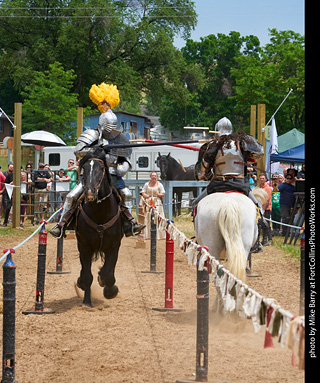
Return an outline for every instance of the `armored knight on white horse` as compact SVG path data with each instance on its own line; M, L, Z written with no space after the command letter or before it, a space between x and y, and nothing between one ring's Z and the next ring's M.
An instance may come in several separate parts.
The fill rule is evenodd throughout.
M86 129L78 138L74 153L78 157L82 158L87 152L92 151L94 146L103 146L109 144L129 144L129 140L122 132L122 128L117 126L117 116L112 112L112 108L116 107L120 103L118 88L114 85L109 85L102 82L99 86L93 85L89 92L89 97L98 107L101 114L99 119L99 123L96 129ZM133 235L140 232L145 226L138 224L122 201L129 201L132 197L131 191L126 186L122 178L131 168L129 157L132 149L128 148L123 149L118 148L109 150L106 154L106 159L111 177L112 185L116 190L113 189L118 201L121 211L123 230L126 236ZM63 236L66 226L70 221L77 207L77 201L84 191L81 177L79 183L68 193L59 222L49 232L55 237L60 238ZM117 195L117 191L120 194L121 198Z
M260 214L262 215L261 206L265 201L266 195L261 193L262 189L258 188L251 191L249 183L246 178L246 165L249 158L259 158L263 153L263 147L252 137L243 133L233 133L231 121L225 117L218 121L215 128L218 134L214 139L208 142L201 147L196 168L196 175L198 179L211 179L208 186L195 202L195 208L194 217L196 237L199 244L208 247L211 254L219 260L221 250L226 249L230 271L240 278L244 279L247 258L257 240L256 209L255 205L259 207ZM259 203L256 198L260 199Z

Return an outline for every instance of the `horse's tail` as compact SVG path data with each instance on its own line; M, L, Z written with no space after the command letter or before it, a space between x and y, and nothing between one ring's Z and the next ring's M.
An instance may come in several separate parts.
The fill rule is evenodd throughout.
M246 267L247 255L243 243L241 233L241 228L242 212L240 206L231 198L225 198L222 203L218 212L217 219L220 231L224 239L226 248L226 255L228 262L228 268L230 272L240 280L245 281L246 275L245 269Z

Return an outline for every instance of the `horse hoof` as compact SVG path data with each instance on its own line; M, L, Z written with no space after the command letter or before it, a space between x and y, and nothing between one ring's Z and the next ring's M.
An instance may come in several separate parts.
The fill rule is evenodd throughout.
M83 302L82 306L85 307L89 308L93 308L93 305L91 303L87 303Z
M116 297L119 291L118 287L115 285L114 285L110 288L109 289L106 285L104 288L103 293L105 298L108 299L112 299Z

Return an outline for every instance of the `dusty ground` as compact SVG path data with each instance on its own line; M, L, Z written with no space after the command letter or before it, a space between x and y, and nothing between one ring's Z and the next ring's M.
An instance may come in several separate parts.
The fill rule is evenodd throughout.
M52 315L23 315L21 311L34 309L38 240L37 235L17 251L14 258L17 268L16 337L16 379L21 383L66 382L70 383L135 382L155 383L174 382L181 378L195 379L196 307L196 270L188 265L186 257L178 248L175 252L174 279L174 306L185 311L161 313L151 309L164 306L164 274L141 273L149 268L150 241L145 249L136 249L134 238L124 239L121 248L116 273L120 294L114 300L106 301L96 280L99 261L94 265L93 310L81 307L82 300L75 294L74 283L80 271L76 240L64 240L64 270L70 270L71 274L59 275L46 274L45 291L45 308L57 311ZM256 335L250 320L235 321L225 318L220 321L212 311L210 315L209 354L209 380L218 380L233 383L263 383L267 382L300 383L304 382L304 373L291 365L291 352L286 348L281 348L275 339L275 349L264 349L264 328ZM249 279L248 284L265 296L276 298L280 305L295 314L299 313L299 265L293 262L280 251L271 246L253 257L253 271L260 274L260 278ZM55 270L56 240L48 235L47 258L47 271ZM158 241L157 254L157 270L164 270L165 241ZM21 237L0 237L2 249L14 246L21 242ZM215 295L212 284L211 297Z

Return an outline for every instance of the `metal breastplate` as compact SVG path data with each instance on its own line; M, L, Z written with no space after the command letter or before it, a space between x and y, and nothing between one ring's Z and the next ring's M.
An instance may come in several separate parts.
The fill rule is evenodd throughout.
M243 156L240 150L236 146L234 142L230 143L230 148L222 148L218 151L215 162L215 175L235 175L244 174L244 166L245 164Z

